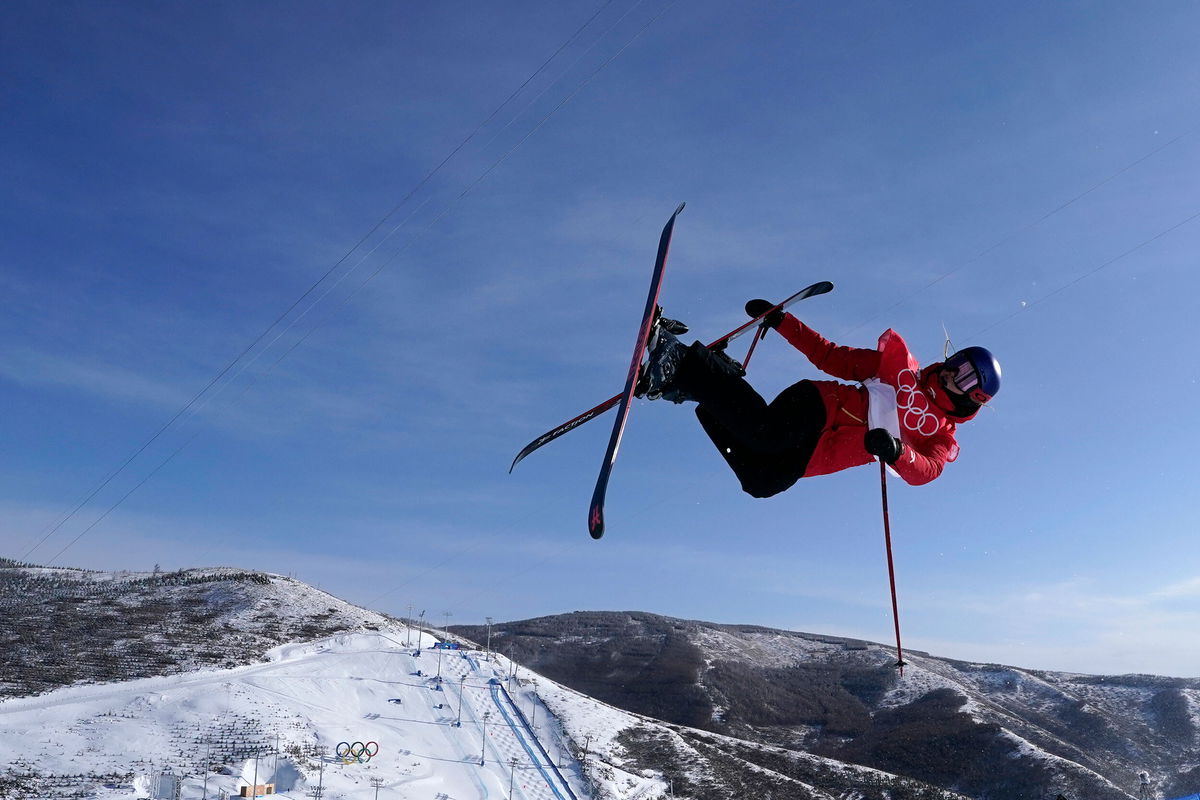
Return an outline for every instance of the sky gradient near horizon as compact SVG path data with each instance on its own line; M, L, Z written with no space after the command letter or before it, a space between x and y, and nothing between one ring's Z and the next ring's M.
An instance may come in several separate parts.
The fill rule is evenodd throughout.
M1179 3L835 4L571 0L444 6L367 2L113 4L9 2L0 11L0 289L6 301L0 320L0 557L109 570L231 565L293 575L356 603L396 614L424 610L433 623L514 619L578 610L631 610L891 641L877 470L868 467L807 481L765 502L744 496L686 407L642 401L634 408L608 495L606 538L590 540L585 517L612 416L571 432L506 473L524 443L617 392L624 378L660 229L681 201L662 303L705 341L740 325L747 298L780 298L823 278L837 288L794 309L836 343L867 347L890 325L925 363L940 359L946 330L958 347L983 343L1001 359L1005 384L993 407L960 430L961 457L933 485L888 487L905 646L949 657L1082 672L1200 675L1200 550L1195 512L1194 314L1200 241L1200 62L1194 57L1200 6ZM767 396L817 371L777 335L758 348L749 377Z

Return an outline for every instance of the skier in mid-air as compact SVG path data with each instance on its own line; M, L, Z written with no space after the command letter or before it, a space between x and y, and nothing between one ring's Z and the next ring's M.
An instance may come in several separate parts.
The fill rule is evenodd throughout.
M881 459L910 485L932 482L957 455L956 426L971 419L999 390L1001 370L993 354L981 347L969 347L922 369L899 334L890 329L881 334L876 350L837 346L789 314L758 298L745 304L750 317L767 314L763 324L775 329L825 374L860 385L824 380L802 380L789 387L768 404L744 378L744 369L724 352L711 350L698 341L687 347L676 338L687 326L661 317L654 330L648 362L637 394L676 402L695 401L698 420L738 478L744 491L755 497L769 497L790 488L799 478L827 474Z

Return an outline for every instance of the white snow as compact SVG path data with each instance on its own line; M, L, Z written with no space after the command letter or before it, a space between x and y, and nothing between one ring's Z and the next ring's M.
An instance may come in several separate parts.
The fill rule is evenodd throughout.
M80 685L0 703L0 763L17 773L35 772L43 776L97 775L86 796L100 798L173 796L171 774L181 777L181 799L237 795L242 786L273 783L281 797L306 798L320 782L328 799L375 796L372 779L379 779L382 798L510 798L521 800L547 800L594 797L620 800L661 796L665 787L660 780L623 771L615 736L637 718L534 675L496 655L490 662L478 651L434 649L434 636L413 634L407 647L403 627L384 633L354 633L274 649L266 663L226 670L210 670L119 683ZM339 742L378 742L378 754L366 763L345 763L334 754ZM591 789L571 748L587 747ZM207 751L226 773L200 769ZM65 789L40 796L50 798L76 796Z

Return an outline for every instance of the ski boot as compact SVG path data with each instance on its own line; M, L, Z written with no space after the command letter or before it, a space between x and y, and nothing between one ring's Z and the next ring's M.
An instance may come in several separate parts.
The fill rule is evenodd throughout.
M650 337L647 344L648 356L647 362L643 366L633 394L637 397L645 397L650 400L664 398L680 404L686 397L677 399L671 388L680 362L687 352L687 347L676 338L679 334L687 333L688 328L684 323L664 317L658 307Z

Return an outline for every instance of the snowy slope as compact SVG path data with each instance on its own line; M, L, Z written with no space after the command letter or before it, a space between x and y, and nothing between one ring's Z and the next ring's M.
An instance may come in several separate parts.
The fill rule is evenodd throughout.
M325 798L364 797L378 778L388 798L508 798L510 781L515 799L544 800L590 797L564 729L535 693L549 694L555 710L573 721L567 730L616 731L635 722L633 717L551 684L529 680L502 657L489 662L476 650L438 651L429 633L405 647L402 628L386 633L350 634L274 649L265 664L98 685L68 687L39 696L0 702L0 763L12 765L2 774L8 787L44 797L145 798L172 786L164 773L182 776L182 798L234 794L252 781L275 783L278 794L302 798L321 782ZM622 774L597 786L599 796L626 798L659 796L663 785L651 778ZM335 755L339 742L378 742L378 754L367 763L345 763ZM606 736L591 740L589 758L606 759L613 745ZM204 774L206 752L214 769Z
M0 769L0 797L172 797L177 776L182 798L217 797L253 783L274 783L284 796L303 797L321 785L327 798L362 796L376 778L392 797L510 797L533 799L656 797L666 785L650 776L621 776L619 786L602 776L586 778L563 726L537 697L539 683L516 665L495 654L434 648L435 642L456 640L443 632L419 633L398 620L354 606L292 578L238 569L198 569L169 573L111 573L0 563ZM635 717L564 691L555 711L584 720L590 733L636 724ZM574 748L608 775L609 740L591 742L581 734ZM339 743L377 742L379 751L368 763L343 763ZM554 693L559 687L542 680L540 690Z

